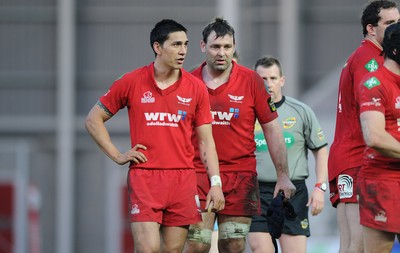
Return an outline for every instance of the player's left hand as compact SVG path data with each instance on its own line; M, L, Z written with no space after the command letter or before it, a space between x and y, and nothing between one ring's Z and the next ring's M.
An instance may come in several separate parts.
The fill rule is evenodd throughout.
M321 190L315 187L311 195L307 204L307 207L311 206L311 213L313 216L317 215L322 212L322 211L324 207L324 192Z
M209 212L217 212L223 209L224 209L225 203L225 199L222 190L220 186L212 186L209 191L207 196L205 208Z

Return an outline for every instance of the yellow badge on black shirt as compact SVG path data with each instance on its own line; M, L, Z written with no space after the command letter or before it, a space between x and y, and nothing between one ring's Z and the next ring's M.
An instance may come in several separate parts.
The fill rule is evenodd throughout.
M269 97L268 100L268 102L271 112L275 112L277 110L275 105L274 102L273 102L271 97Z

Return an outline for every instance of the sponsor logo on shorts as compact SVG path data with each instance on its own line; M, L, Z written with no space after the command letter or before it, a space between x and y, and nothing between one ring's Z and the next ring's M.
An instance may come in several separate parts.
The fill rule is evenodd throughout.
M141 213L140 212L140 210L137 204L133 204L131 208L130 214L131 213L133 215Z
M385 211L379 211L376 215L375 217L375 221L386 223L387 221L387 219Z
M307 218L303 219L301 222L301 226L303 229L307 229L308 225L309 227L309 222Z
M351 198L353 195L353 183L354 181L352 177L348 175L344 174L338 176L338 185L339 195L340 199Z

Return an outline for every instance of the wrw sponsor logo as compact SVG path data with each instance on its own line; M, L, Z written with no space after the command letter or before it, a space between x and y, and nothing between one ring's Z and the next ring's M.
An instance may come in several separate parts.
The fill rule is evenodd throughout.
M164 112L152 112L148 113L148 112L144 113L146 121L147 121L147 126L161 126L174 127L178 127L178 122L182 120L185 120L186 116L186 112L184 111L179 110L177 114L168 113Z
M213 124L216 125L230 125L230 122L232 118L239 118L239 109L237 108L229 108L229 110L228 112L224 111L212 111L212 116L214 120Z

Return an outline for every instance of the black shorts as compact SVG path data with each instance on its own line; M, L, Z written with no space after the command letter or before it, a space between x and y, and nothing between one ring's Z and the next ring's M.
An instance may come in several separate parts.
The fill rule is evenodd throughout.
M292 181L296 188L296 192L294 196L290 198L290 203L292 204L297 215L296 219L292 221L285 219L285 221L282 233L290 235L304 235L308 237L310 236L309 220L308 215L308 208L306 205L308 201L308 191L304 180L299 181ZM267 213L267 209L272 200L275 187L276 183L263 182L259 182L261 205L262 212L261 216L253 216L251 225L250 232L264 232L268 233L268 227L266 213Z

